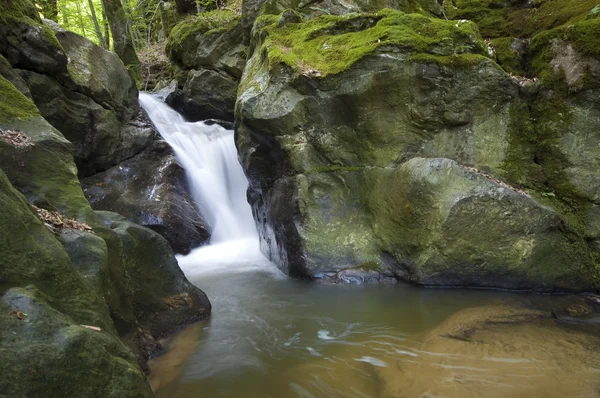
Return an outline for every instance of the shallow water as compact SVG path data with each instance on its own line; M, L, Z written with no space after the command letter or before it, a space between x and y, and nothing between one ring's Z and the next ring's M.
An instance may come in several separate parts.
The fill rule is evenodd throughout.
M556 331L553 325L526 325L527 331L511 325L516 334L533 334L481 350L477 344L463 348L452 339L439 350L439 343L425 344L433 330L451 315L468 308L510 303L515 305L528 304L531 296L504 292L424 289L403 285L324 285L288 279L275 272L250 270L243 265L231 274L201 275L196 281L211 299L213 306L212 318L180 337L178 342L187 341L184 349L176 349L152 362L152 382L158 397L380 397L421 396L430 391L429 384L448 378L449 386L441 386L435 396L587 396L599 386L595 351L587 358L581 358L583 347L575 347L576 331L567 330L545 346L550 353L555 352L560 358L552 358L534 347L518 348L519 341L531 346L529 339L540 340ZM571 377L576 383L557 390L547 383L556 377ZM406 380L401 379L411 372L419 374ZM456 389L453 384L469 387Z

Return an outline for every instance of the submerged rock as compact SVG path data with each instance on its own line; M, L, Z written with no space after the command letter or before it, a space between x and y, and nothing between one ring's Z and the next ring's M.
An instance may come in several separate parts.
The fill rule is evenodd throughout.
M184 170L178 165L172 150L165 141L154 141L151 145L138 155L104 172L94 175L82 180L83 190L92 207L97 210L113 211L125 216L128 220L152 229L166 238L175 252L186 254L192 249L206 243L210 236L202 219L195 207L194 201L189 192Z

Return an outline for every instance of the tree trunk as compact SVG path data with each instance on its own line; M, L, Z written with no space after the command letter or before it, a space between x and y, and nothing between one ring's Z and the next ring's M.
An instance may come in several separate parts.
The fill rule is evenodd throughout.
M106 42L107 49L110 49L110 32L108 19L106 15L106 13L103 8L102 15L103 15L104 35Z
M196 13L197 9L196 2L195 0L175 0L177 7L178 13L182 15L187 14L191 14Z
M139 83L141 75L140 63L134 48L131 36L131 32L128 32L128 26L126 16L122 5L121 0L102 0L112 33L114 50L132 74L135 80Z
M41 9L41 11L45 19L46 18L58 22L58 0L36 0L36 2Z
M106 43L102 34L98 20L96 16L95 9L92 0L88 0L88 3L90 8L92 20L94 24L95 32L100 44L104 49L108 49Z

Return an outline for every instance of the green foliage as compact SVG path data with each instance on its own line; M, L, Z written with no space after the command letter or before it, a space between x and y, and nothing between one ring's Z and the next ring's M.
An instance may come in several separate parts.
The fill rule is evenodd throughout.
M174 49L183 48L188 38L192 38L200 34L204 35L208 35L232 29L240 20L240 16L236 13L230 10L215 10L189 17L183 21L179 23L171 30L166 48L167 54L172 54Z
M256 21L255 30L259 27L268 35L263 45L268 52L269 61L272 66L281 63L288 65L304 74L323 77L343 71L366 55L374 52L381 47L396 46L411 52L442 56L468 53L484 55L486 47L479 35L476 25L467 21L463 22L449 21L427 17L419 14L407 14L386 8L378 13L366 14L350 14L342 16L325 15L306 22L298 23L287 22L282 25L280 18L265 16Z

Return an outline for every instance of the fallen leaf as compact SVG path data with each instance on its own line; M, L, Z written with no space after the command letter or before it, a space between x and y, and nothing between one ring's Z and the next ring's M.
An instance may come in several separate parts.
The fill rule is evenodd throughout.
M14 311L13 311L9 314L14 316L18 319L22 321L24 316L27 316L20 311L16 310Z

